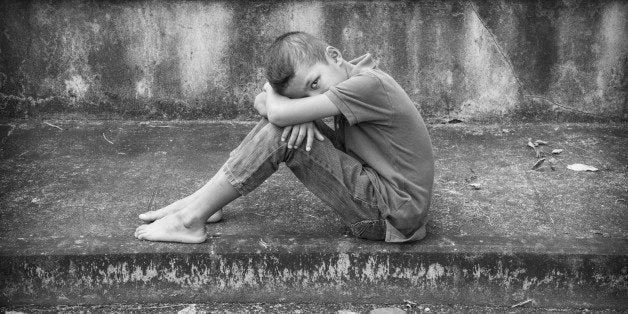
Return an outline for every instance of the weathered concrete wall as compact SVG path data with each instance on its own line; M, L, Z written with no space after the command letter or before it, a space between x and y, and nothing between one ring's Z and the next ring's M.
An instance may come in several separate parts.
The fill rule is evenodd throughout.
M509 118L517 119L574 118L578 116L624 119L628 114L628 4L624 1L525 1L521 0L483 1L282 1L229 1L199 2L145 1L112 2L78 0L74 1L5 1L0 6L0 110L3 116L35 116L39 114L63 112L112 113L144 118L245 118L255 116L251 103L264 81L262 63L265 49L275 36L290 30L304 30L319 36L343 50L348 59L369 51L380 59L382 67L400 82L426 117L434 119L456 118L493 121Z

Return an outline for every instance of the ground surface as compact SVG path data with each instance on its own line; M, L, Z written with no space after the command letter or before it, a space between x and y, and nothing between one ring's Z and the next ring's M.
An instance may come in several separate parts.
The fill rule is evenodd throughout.
M60 129L40 122L14 123L1 125L2 143L0 154L0 237L9 241L24 238L53 238L62 236L79 240L83 237L130 237L139 222L136 215L148 209L162 206L190 193L207 181L252 126L246 124L214 123L191 124L185 123L73 122L53 121ZM628 128L620 125L529 125L490 126L438 125L431 128L436 158L436 182L428 232L433 235L458 236L495 236L511 238L534 236L566 238L628 237L628 159ZM286 168L282 167L277 175L272 177L256 191L225 208L225 221L208 227L208 232L213 235L262 236L278 235L337 238L345 232L335 215L303 187ZM528 139L548 141L547 145L538 146L551 158L552 149L563 149L561 153L553 156L556 170L552 171L547 160L539 170L530 170L537 161L534 150L527 146ZM598 172L578 172L567 169L567 164L582 163L600 168Z

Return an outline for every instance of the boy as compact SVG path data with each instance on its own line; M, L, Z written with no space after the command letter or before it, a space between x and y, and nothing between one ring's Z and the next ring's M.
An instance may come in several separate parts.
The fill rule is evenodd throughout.
M144 240L195 243L205 242L205 223L210 218L219 219L221 208L238 197L253 190L275 171L281 162L285 163L308 189L334 210L357 237L390 242L403 242L419 240L425 237L426 214L430 203L434 172L432 145L426 127L419 113L406 93L392 78L380 70L369 54L348 62L344 60L339 50L306 33L292 32L278 37L269 49L266 70L268 82L255 100L255 107L263 118L234 151L226 162L210 181L193 194L161 209L141 214L139 218L151 224L139 226L134 235ZM334 116L335 130L329 128L319 119Z

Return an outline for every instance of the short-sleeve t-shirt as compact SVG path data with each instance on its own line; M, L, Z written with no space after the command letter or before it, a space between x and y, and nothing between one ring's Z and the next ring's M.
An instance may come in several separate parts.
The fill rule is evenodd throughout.
M349 62L355 65L348 79L329 89L325 94L337 107L347 121L336 131L340 137L344 138L345 152L360 161L372 175L373 182L380 195L379 205L382 216L386 221L386 242L402 242L418 240L425 237L425 225L427 221L427 212L430 204L434 175L434 165L433 152L429 133L420 114L407 94L393 78L379 69L370 55L367 54Z

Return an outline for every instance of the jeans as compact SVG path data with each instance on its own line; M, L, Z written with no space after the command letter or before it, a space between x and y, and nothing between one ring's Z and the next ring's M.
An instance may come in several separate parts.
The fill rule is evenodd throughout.
M378 178L374 171L340 149L343 145L335 138L335 132L320 121L316 121L317 128L327 137L324 141L315 140L310 151L306 151L304 143L299 148L287 149L287 142L281 142L282 128L277 127L263 118L253 129L236 149L231 152L229 158L221 169L235 189L242 195L246 195L261 184L278 169L282 161L310 191L335 211L355 236L371 240L385 240L386 222L381 216L378 205L381 201L381 197L374 184Z

